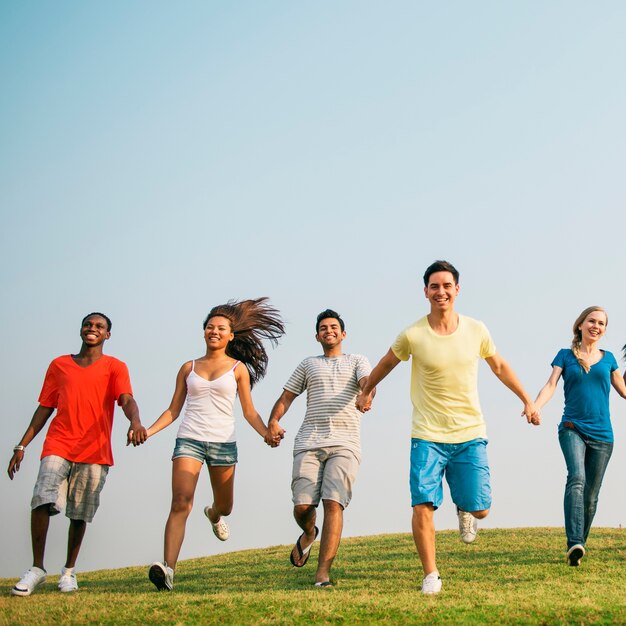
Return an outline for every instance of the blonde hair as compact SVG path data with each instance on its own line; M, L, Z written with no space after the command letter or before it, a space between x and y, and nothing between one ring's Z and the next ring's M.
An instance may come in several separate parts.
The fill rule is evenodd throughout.
M589 314L596 311L604 313L606 320L606 324L608 327L608 315L605 310L605 309L599 306L591 306L583 310L577 318L573 325L573 338L571 346L571 349L581 368L587 373L589 372L590 368L589 364L581 357L580 348L582 341L582 334L579 327Z

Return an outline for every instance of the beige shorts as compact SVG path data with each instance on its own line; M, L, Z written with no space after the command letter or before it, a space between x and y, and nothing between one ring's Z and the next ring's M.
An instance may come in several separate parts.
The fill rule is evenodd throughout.
M360 463L353 451L343 447L336 446L298 452L294 453L294 459L291 485L294 505L312 504L316 507L321 500L332 500L347 508L352 496L352 489Z
M50 515L58 514L65 506L67 518L88 522L92 521L99 506L100 494L104 486L108 472L109 466L96 464L75 463L54 455L50 455L41 459L40 467L31 502L32 509L48 504Z

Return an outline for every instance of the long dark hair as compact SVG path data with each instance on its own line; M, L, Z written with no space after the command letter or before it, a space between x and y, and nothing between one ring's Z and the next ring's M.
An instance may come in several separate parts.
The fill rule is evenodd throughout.
M228 344L226 348L227 355L245 364L250 374L251 387L265 376L268 363L268 357L262 340L268 340L274 345L278 344L278 339L285 333L284 324L280 316L279 311L270 305L267 297L239 301L231 300L224 304L213 307L210 311L203 324L204 329L210 319L217 316L226 317L229 321L234 337Z

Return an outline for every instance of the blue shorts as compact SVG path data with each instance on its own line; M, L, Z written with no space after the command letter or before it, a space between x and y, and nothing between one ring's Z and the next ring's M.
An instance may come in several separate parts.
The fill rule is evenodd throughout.
M236 442L227 442L223 443L213 442L204 442L186 438L177 438L172 458L172 460L183 457L192 458L202 463L206 462L208 466L227 466L236 465L238 458Z
M488 440L480 438L457 444L439 443L413 438L411 442L411 459L410 482L412 505L431 503L436 510L443 503L443 479L444 473L449 486L453 502L464 511L470 512L490 509L491 502L490 474L486 449Z

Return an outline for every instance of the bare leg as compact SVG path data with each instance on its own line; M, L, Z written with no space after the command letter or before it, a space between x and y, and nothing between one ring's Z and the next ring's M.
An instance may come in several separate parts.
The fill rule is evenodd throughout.
M429 503L417 505L413 507L412 525L413 538L423 567L424 574L427 575L437 570L436 561L435 533L434 520L434 507Z
M483 519L487 517L490 511L490 509L485 509L487 510L473 511L472 510L471 514L474 518L479 519Z
M315 538L316 506L310 504L308 505L298 505L294 506L294 519L303 531L303 536L300 540L302 551L314 542ZM294 545L293 554L293 559L296 564L301 563L303 559L299 557L296 547Z
M44 569L44 557L46 541L50 518L49 509L49 505L45 504L32 510L31 515L31 537L33 557L33 566Z
M316 577L315 582L324 582L330 580L330 570L339 547L343 525L343 506L334 500L323 500L324 512L324 520L322 532Z
M219 521L222 516L228 516L232 511L234 499L234 489L235 465L230 466L209 466L209 472L213 494L213 503L209 509L208 516L210 521L215 524Z
M71 519L68 534L67 560L65 566L67 568L72 568L75 566L76 562L86 530L87 524L84 520L77 520Z
M186 457L180 457L173 460L172 475L172 499L170 513L165 527L164 556L166 564L173 569L175 569L185 533L186 522L193 506L193 500L198 479L203 464L199 461Z

